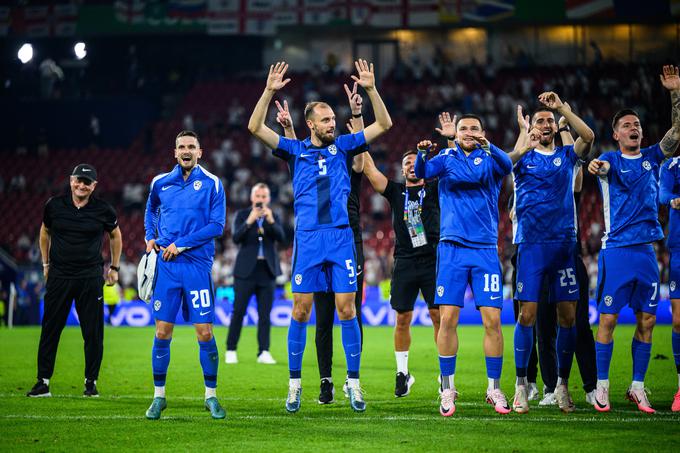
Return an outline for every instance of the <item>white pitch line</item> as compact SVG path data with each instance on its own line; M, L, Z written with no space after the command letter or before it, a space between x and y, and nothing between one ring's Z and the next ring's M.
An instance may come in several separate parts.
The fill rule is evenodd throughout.
M322 420L347 422L356 421L360 422L369 421L427 421L440 420L444 423L468 422L473 421L492 423L525 423L526 421L539 422L576 423L587 422L613 423L668 422L676 423L677 419L673 419L653 417L599 417L577 418L557 418L543 417L526 419L522 417L485 417L453 416L445 420L436 415L428 416L378 416L351 414L345 417L332 416L322 417L311 417L300 415L290 415L281 413L281 415L250 415L238 416L228 415L227 420L275 420L280 421L288 416L292 420L317 421ZM142 416L120 415L91 415L87 416L53 415L6 414L0 416L0 420L35 420L58 421L119 420L135 420L142 421L146 419ZM204 422L209 417L205 416L164 416L161 420L183 420Z

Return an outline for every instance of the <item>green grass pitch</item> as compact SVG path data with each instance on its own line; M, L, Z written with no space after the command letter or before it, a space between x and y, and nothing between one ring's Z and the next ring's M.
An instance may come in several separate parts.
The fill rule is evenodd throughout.
M408 398L396 399L393 395L395 368L391 328L366 328L361 381L366 393L367 412L355 415L341 393L345 361L337 328L335 339L335 359L336 403L328 406L317 405L318 377L312 327L308 328L308 339L303 368L303 402L299 414L286 414L283 404L287 390L286 328L272 329L272 353L279 363L273 366L255 364L255 329L244 328L239 349L239 365L227 365L220 361L218 395L228 414L226 420L212 420L203 407L203 385L196 340L191 327L177 327L173 341L167 387L168 408L158 422L143 418L153 394L150 358L153 333L152 328L106 328L104 360L98 384L101 398L83 399L83 363L82 340L78 328L67 328L62 336L55 372L50 385L54 398L29 399L23 395L34 385L39 328L1 329L0 339L0 450L42 451L165 450L176 451L552 451L676 451L680 442L680 415L671 413L669 407L678 384L670 346L670 326L657 326L646 384L652 392L650 398L658 413L648 417L623 398L630 379L631 362L630 353L631 325L617 328L611 379L612 412L600 415L585 403L576 362L570 385L577 407L575 414L563 415L556 407L540 408L533 401L529 415L498 415L484 401L486 381L481 326L464 326L459 329L460 343L456 379L460 394L456 413L449 419L438 414L437 385L438 364L431 328L414 327L409 369L417 380ZM501 389L511 398L513 393L514 367L512 348L512 326L505 326L505 359ZM226 329L220 326L216 332L222 360Z

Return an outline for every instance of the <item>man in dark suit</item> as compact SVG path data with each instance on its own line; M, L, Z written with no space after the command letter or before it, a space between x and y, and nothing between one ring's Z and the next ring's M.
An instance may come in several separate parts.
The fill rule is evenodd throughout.
M233 227L233 242L240 246L234 268L234 306L228 334L225 360L228 365L238 363L236 351L243 321L250 298L255 293L258 309L258 363L269 364L276 364L269 351L270 341L270 312L272 307L276 276L280 275L281 271L275 242L284 242L284 232L278 218L269 207L270 191L266 184L258 183L251 190L251 207L237 212Z

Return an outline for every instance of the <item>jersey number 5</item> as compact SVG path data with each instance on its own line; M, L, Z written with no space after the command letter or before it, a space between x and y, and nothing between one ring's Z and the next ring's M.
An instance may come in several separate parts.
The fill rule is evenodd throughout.
M200 308L201 307L205 308L210 307L210 294L208 289L204 289L199 291L191 291L190 294L192 297L191 303L194 308ZM199 306L199 298L200 300L200 307Z
M321 159L316 162L318 162L319 170L319 175L322 176L323 176L327 174L327 168L325 164L326 163L326 159Z

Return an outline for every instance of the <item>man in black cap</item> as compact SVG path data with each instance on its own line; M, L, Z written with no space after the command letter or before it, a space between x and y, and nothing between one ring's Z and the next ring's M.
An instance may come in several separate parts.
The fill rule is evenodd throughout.
M103 262L101 251L104 231L109 235L111 251L111 263L107 272L106 283L113 286L118 280L119 263L122 247L122 238L115 211L110 204L91 196L97 184L97 174L95 168L87 164L79 164L70 175L70 194L50 198L44 208L43 222L40 231L40 244L46 288L41 335L38 353L38 369L37 382L26 396L33 397L50 397L49 381L53 373L59 339L74 300L84 340L85 362L85 385L84 396L93 397L99 396L96 385L103 354L103 332L104 324L103 301Z

